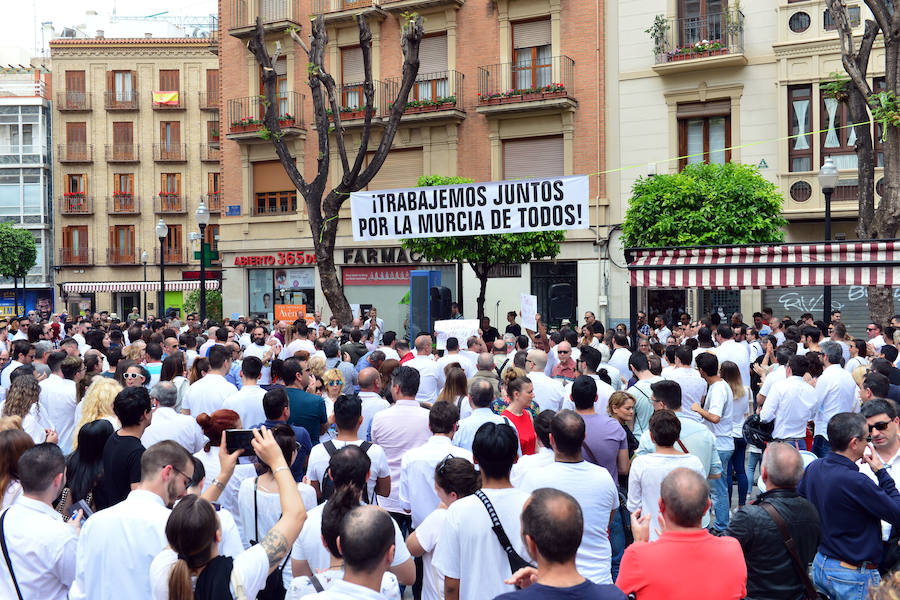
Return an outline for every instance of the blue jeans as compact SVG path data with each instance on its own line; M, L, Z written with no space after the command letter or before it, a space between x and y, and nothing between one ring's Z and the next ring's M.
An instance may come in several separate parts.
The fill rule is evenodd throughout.
M737 481L738 495L738 506L745 506L748 490L748 480L745 467L747 441L742 437L739 438L734 438L735 449L727 466L725 466L727 477L726 486L728 490L729 504L731 503L733 474Z
M752 491L753 486L756 484L757 479L756 474L757 476L756 470L761 462L762 453L756 452L748 452L749 457L747 465L748 491Z
M616 512L609 528L609 539L611 547L611 575L614 582L618 575L620 563L624 553L626 545L626 537L624 525L624 519L630 519L630 514L624 509L620 507Z
M813 562L813 582L835 600L866 600L869 589L879 585L881 578L877 569L849 569L840 565L840 560L826 557L818 551Z
M727 481L724 471L719 478L712 481L712 501L715 514L715 518L712 527L720 531L724 532L728 526L730 514L730 506ZM733 450L717 451L723 466L723 472L727 467L733 454Z
M817 434L814 438L813 444L812 451L817 457L822 458L831 451L831 447L829 441L825 437Z

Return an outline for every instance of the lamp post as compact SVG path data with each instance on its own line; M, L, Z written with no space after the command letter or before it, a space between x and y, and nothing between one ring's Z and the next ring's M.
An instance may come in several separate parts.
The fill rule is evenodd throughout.
M205 252L205 230L210 218L210 214L202 199L195 212L195 219L199 226L200 232L200 298L199 319L202 327L206 317L206 303L205 272L206 253Z
M142 311L145 323L147 319L146 302L146 293L147 271L147 265L149 258L147 251L143 251L141 255L141 260L143 267L143 273L144 289L142 292Z
M168 234L168 228L163 219L160 219L155 228L155 232L160 242L160 287L158 295L158 304L157 313L160 318L164 317L165 291L164 287L165 283L164 269L165 265L165 241Z
M831 241L831 197L834 190L837 186L839 182L840 174L831 157L826 157L824 162L818 174L818 179L825 198L825 242ZM831 285L825 285L823 296L823 321L827 324L831 322Z

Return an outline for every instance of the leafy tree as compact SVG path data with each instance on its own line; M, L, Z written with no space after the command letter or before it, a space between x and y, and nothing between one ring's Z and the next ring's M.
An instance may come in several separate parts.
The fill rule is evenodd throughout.
M25 277L28 271L36 264L37 254L36 244L30 232L24 229L16 228L8 223L0 223L0 276L14 278L15 313L18 314L18 296L17 289L19 277L23 278L23 286ZM23 306L25 301L23 288Z
M450 262L468 262L481 284L477 301L477 314L480 321L484 315L484 307L488 274L493 266L504 263L528 263L534 260L556 256L560 250L560 245L566 234L562 231L431 238L406 239L402 241L403 247L421 254L429 260L440 260ZM469 183L473 183L472 179L460 177L449 177L437 175L421 176L418 181L418 187Z
M626 247L640 247L739 244L777 242L783 239L783 227L788 223L781 215L782 197L776 186L760 175L755 167L737 163L715 164L697 164L687 165L680 173L641 178L635 182L623 227L623 241Z
M223 303L221 291L216 290L206 290L206 314L208 319L221 323L223 314ZM190 291L184 302L184 313L199 312L200 300L200 289Z

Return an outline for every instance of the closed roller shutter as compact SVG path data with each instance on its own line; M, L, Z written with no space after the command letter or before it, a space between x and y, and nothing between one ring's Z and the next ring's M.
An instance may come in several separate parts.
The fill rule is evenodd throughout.
M788 316L797 321L802 313L811 312L817 321L823 318L823 288L819 286L806 287L767 289L763 290L763 306L774 308L776 318ZM855 338L866 339L866 327L870 319L867 296L867 288L860 286L832 286L832 308L841 310L841 320L847 328L848 334Z
M447 70L448 59L447 40L447 35L437 35L423 38L420 45L419 60L420 60L419 75L423 75L443 72Z
M423 160L422 149L409 149L407 150L394 150L390 151L384 163L379 171L367 186L367 190L384 190L416 187L418 178L423 174Z
M254 193L261 193L294 190L294 186L284 169L280 161L276 160L272 161L253 162L253 189Z
M552 137L534 138L504 141L503 148L504 180L555 177L564 175L564 160L563 139L561 135Z
M513 48L526 48L544 46L551 44L551 26L549 18L544 20L523 22L513 24Z
M365 80L362 51L359 47L352 48L342 48L342 84L347 85L347 84L360 83Z

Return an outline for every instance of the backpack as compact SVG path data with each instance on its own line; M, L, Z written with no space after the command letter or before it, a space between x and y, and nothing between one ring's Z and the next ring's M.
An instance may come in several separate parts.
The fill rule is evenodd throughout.
M330 471L326 468L321 484L322 498L320 503L323 503L333 495L334 491L334 483L330 475ZM332 439L322 444L330 457L336 453L337 449ZM369 448L372 446L372 442L364 441L359 446L364 453L368 453ZM362 498L364 502L369 503L367 484L362 491Z

